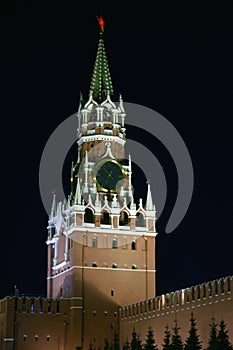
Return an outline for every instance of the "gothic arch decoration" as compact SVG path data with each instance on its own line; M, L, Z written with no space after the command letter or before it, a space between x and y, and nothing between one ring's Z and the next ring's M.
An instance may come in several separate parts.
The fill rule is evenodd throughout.
M128 209L124 208L120 211L119 224L120 226L127 225L129 225L129 217L130 213Z
M95 211L93 207L89 205L85 208L84 217L84 222L87 223L94 223L94 217Z
M141 207L136 213L137 218L136 219L136 226L139 227L146 227L146 222L145 217L146 219L146 214L144 210Z
M110 218L111 211L109 207L108 206L104 206L101 210L101 224L110 225L111 223L111 216Z

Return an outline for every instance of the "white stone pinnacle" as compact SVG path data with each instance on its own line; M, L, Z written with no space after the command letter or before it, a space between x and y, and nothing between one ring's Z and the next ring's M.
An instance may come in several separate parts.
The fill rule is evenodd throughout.
M81 197L80 181L78 177L77 179L77 183L75 197L74 204L81 205L82 198Z
M152 198L151 190L149 181L147 184L148 184L147 196L146 205L146 210L151 211L155 210L154 209Z
M51 210L51 218L56 216L56 194L57 193L53 192L53 198Z

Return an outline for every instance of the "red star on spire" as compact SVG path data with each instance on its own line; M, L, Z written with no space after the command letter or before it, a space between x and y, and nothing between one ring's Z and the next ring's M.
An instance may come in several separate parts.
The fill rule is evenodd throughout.
M98 22L102 32L104 32L104 21L102 17L103 16L99 16L98 18L97 16Z

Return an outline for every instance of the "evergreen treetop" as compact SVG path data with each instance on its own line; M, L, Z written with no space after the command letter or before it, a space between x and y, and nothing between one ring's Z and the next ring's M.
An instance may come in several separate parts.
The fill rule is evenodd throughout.
M158 349L156 343L155 345L155 341L152 328L150 326L147 333L147 335L146 342L144 346L144 350L156 350Z
M175 324L173 328L173 331L171 344L169 349L172 350L183 350L183 343L181 337L179 333L180 328L178 327L177 320L175 320Z
M172 347L170 347L170 342L171 334L169 330L168 325L165 327L164 338L164 343L162 344L163 348L163 350L168 350Z
M217 323L216 323L214 318L213 317L212 322L210 325L210 333L208 343L207 349L205 350L217 350L218 348L217 331Z
M130 344L128 340L128 339L127 337L126 341L123 346L123 350L130 350Z
M199 335L197 334L196 321L193 315L193 313L191 313L190 326L189 334L188 338L187 338L185 343L184 350L200 350L202 349L200 340L199 339Z
M140 336L138 335L137 334L135 330L136 329L133 329L131 341L130 346L131 350L141 350L142 348Z
M228 330L226 328L226 324L223 319L222 319L219 324L219 329L217 337L218 349L219 350L233 350L233 346L230 343L228 334Z

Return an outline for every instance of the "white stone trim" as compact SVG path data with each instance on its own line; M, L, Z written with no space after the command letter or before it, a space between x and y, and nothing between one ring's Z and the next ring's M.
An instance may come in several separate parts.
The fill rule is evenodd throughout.
M101 227L88 227L88 232L100 234L101 233L115 234L135 236L143 236L141 235L148 237L156 237L158 233L156 232L148 232L144 231L130 230L130 227L128 226L120 226L123 228L119 229L114 229L110 227L106 228L104 228L100 226ZM69 236L74 232L76 231L81 232L87 231L87 227L83 226L81 227L75 226L73 226L67 230L68 237Z
M110 141L114 141L121 144L122 145L124 145L126 141L118 136L106 135L100 134L96 134L98 135L94 135L82 136L77 142L77 143L79 146L85 142L96 141L94 140Z
M53 279L60 276L61 275L74 269L98 270L103 270L120 271L131 272L136 273L134 272L155 273L156 271L157 270L141 269L121 268L103 267L81 266L73 266L68 270L66 270L54 276L50 276L46 278L48 279L46 280Z
M70 264L69 263L68 261L64 261L61 263L57 264L57 265L52 267L53 270L57 270Z

